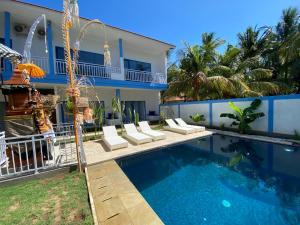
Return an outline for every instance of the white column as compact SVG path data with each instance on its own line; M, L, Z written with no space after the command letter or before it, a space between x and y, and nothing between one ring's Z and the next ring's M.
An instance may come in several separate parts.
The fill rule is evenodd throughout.
M120 60L120 64L121 74L123 79L121 80L125 80L125 74L124 61L124 57L123 53L124 55L123 48L123 41L120 37L119 42L119 48Z

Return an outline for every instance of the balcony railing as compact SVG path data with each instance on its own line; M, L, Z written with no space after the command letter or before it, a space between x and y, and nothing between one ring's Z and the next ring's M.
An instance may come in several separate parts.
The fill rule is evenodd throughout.
M111 74L114 73L121 73L121 69L118 67L107 66L96 64L94 64L79 62L75 71L77 76L84 76L97 77L107 79L111 79ZM66 61L62 60L56 60L56 74L66 74Z
M31 57L31 61L35 64L41 68L46 72L44 73L49 73L49 70L48 57L41 57L33 56L35 57Z
M125 80L132 81L142 82L155 83L166 84L167 81L166 76L165 74L161 73L156 73L144 71L130 70L125 70Z

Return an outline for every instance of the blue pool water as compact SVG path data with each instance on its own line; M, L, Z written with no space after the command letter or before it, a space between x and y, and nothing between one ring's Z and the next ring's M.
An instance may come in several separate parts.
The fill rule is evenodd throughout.
M132 182L165 224L176 225L192 224L227 225L250 225L259 224L263 225L300 224L300 148L255 141L220 135L213 136L189 142L147 153L120 159L118 163Z

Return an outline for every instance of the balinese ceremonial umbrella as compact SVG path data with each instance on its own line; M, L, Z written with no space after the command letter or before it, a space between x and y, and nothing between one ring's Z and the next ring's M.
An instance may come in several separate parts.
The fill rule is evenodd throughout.
M45 76L45 72L38 66L32 63L26 63L22 64L18 64L17 66L17 69L22 70L20 71L26 70L30 77L35 78L43 78Z
M14 63L19 62L21 61L23 57L22 56L21 54L4 45L0 43L0 58L3 58L8 59Z

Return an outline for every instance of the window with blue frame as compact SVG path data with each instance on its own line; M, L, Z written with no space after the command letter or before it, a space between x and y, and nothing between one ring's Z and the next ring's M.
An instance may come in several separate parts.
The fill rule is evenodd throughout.
M151 64L149 63L137 61L136 60L124 59L124 65L125 69L129 70L133 70L144 71L151 72Z
M95 53L84 51L79 51L79 53L78 62L81 63L93 64L102 65L104 64L104 55L102 54ZM55 51L57 60L63 60L65 59L64 50L64 49L65 48L56 46ZM66 71L65 66L64 68L60 68L56 71L61 71L61 73L66 73ZM83 75L83 71L80 71L80 66L77 71L78 75ZM71 50L71 57L73 57L73 53ZM88 74L89 71L86 71L84 72ZM86 69L88 69L87 67Z

